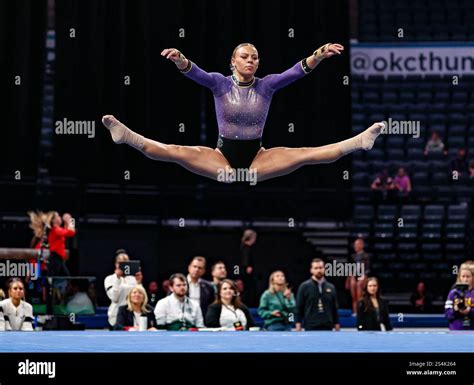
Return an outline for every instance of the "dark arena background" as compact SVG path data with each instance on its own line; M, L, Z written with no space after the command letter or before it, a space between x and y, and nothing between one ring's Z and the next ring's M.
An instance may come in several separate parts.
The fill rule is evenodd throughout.
M197 370L208 364L205 352L223 366L226 355L250 367L265 361L271 364L289 361L297 372L316 370L324 377L362 379L357 367L368 365L398 379L447 383L474 381L467 365L474 351L474 5L471 0L285 0L160 1L144 0L0 0L0 84L3 92L0 167L0 357L6 363L0 379L22 381L22 374L39 375L30 379L48 382L47 373L22 372L20 362L45 362L44 351L56 366L55 379L66 378L71 367L66 351L80 367L97 364L89 353L99 353L105 368L138 361L134 353L141 352L146 362L172 362L168 353L182 353L183 362ZM309 73L274 94L261 141L266 150L274 147L311 148L337 143L360 134L377 121L385 124L371 151L357 150L331 163L306 165L286 175L253 183L224 183L196 174L175 163L152 160L126 144L115 144L101 119L111 114L139 135L161 143L215 148L219 138L213 92L183 75L161 52L172 47L205 71L223 73L236 90L245 90L232 75L230 64L234 48L248 41L258 49L259 66L256 77L282 73L327 43L343 45L344 51L323 60ZM160 324L159 302L179 298L169 277L177 273L185 274L184 303L193 302L204 322L171 329L172 310ZM152 326L143 327L130 308L135 287L145 288ZM244 305L228 308L237 320L230 329L223 326L227 304L219 295L225 284ZM286 282L268 291L271 273L281 271ZM116 320L118 307L131 317L128 327ZM215 262L225 266L228 282L220 282ZM209 321L215 306L223 309L217 325ZM325 281L315 276L314 267L322 263ZM336 372L336 361L350 369L347 374ZM370 283L376 283L377 295L369 291ZM13 291L23 287L22 300Z

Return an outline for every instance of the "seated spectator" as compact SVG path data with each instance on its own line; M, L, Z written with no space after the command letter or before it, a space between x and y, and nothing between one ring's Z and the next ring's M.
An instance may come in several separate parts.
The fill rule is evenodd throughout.
M158 287L158 283L155 281L151 281L148 286L149 300L148 304L152 307L154 308L159 299Z
M385 200L391 197L391 193L395 187L392 179L389 174L387 169L384 169L374 180L371 185L371 189L375 195L376 198L380 200Z
M392 328L389 316L388 302L380 297L380 288L378 279L374 277L371 277L367 279L362 298L358 303L357 310L357 329L360 331L365 331L369 330L374 331L390 331Z
M352 300L352 308L354 315L357 310L357 303L361 298L363 293L363 289L366 284L366 281L369 274L370 260L369 254L365 252L365 244L363 238L357 238L354 242L353 246L355 253L351 257L353 262L363 264L363 275L359 276L351 276L347 277L345 284L345 288L350 291L351 296Z
M198 303L188 298L188 290L186 277L182 274L173 274L170 278L170 287L172 294L159 301L156 306L154 312L158 329L163 329L175 331L180 330L186 330L204 327L202 311Z
M211 268L212 283L215 293L217 293L217 286L223 279L227 278L227 272L225 264L223 261L218 261L213 264Z
M408 197L410 193L412 190L411 181L404 168L402 167L398 169L398 171L396 177L394 178L394 182L395 188L398 192L398 196L402 198Z
M430 138L425 146L424 155L427 156L430 154L435 154L442 153L446 155L447 151L445 150L445 146L438 132L434 131L432 133Z
M463 148L459 148L458 152L456 157L452 159L450 164L451 172L452 174L455 170L458 174L460 174L468 173L468 165L466 157L466 150Z
M417 286L416 291L412 294L410 299L414 312L423 313L429 313L432 309L432 296L426 291L425 282L419 282Z
M216 298L215 302L209 306L206 316L206 326L213 328L219 328L241 330L247 330L255 325L248 308L241 302L239 293L235 282L229 279L224 279L218 284Z
M140 329L140 321L141 317L145 317L147 320L146 330L150 331L155 330L156 322L152 307L148 305L148 298L145 290L142 285L137 285L128 292L127 299L126 298L127 304L119 307L116 324L114 326L114 330L136 331Z
M80 314L95 314L95 309L93 303L89 297L87 292L89 284L88 280L80 279L73 279L69 282L68 289L68 293L69 297L66 308L69 313Z
M281 271L275 271L270 275L269 282L269 288L262 295L260 299L260 305L257 313L264 319L264 328L269 331L291 331L290 316L294 314L296 305L294 296L286 281L285 274Z
M445 305L445 316L448 320L450 330L474 330L474 301L473 278L472 270L463 264L459 269L455 287L449 292Z
M8 298L0 302L0 331L33 331L33 309L31 305L25 301L25 290L23 282L18 278L12 278L8 285Z
M469 177L470 179L474 179L474 159L469 162Z
M105 278L104 283L106 293L111 301L108 311L108 320L110 329L112 329L116 322L116 318L119 307L126 304L126 298L130 290L138 284L142 284L143 273L139 272L134 276L126 276L120 268L119 262L129 262L129 257L123 249L116 250L115 269L114 273Z

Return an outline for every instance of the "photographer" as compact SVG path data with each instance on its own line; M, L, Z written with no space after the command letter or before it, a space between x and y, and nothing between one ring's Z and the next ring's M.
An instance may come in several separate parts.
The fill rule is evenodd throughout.
M445 316L449 322L449 330L474 330L474 305L473 276L471 270L465 266L461 265L458 274L456 285L449 293L445 305Z
M111 301L108 311L108 319L110 330L116 323L117 314L119 307L127 304L127 296L130 290L138 284L142 285L142 279L143 277L141 272L136 273L135 276L127 275L120 269L120 262L129 262L129 257L123 249L116 250L115 267L115 272L104 279L104 284L107 295Z

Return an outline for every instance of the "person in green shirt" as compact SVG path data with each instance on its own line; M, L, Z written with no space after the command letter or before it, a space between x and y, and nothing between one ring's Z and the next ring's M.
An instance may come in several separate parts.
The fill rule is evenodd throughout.
M275 271L270 275L269 282L269 288L262 295L260 299L260 304L258 309L258 313L264 320L264 329L270 331L291 331L291 323L293 320L296 304L294 296L286 281L286 277L282 271Z

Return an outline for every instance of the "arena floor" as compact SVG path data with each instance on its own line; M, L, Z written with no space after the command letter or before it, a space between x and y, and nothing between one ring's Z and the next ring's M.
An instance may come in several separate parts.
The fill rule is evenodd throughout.
M10 332L0 333L0 352L25 352L29 353L40 352L202 352L210 353L223 352L284 352L301 353L322 352L469 352L474 352L474 332L423 331L371 332L343 331L339 332L229 332L117 332L88 330L84 331L24 332Z

